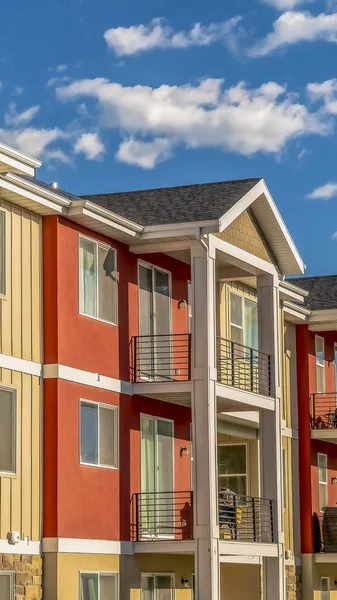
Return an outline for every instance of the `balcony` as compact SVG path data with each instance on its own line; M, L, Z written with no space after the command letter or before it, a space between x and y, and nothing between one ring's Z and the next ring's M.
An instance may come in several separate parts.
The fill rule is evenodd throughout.
M225 491L219 491L219 514L220 540L262 544L271 544L275 543L273 504L272 500L255 497L244 496Z
M314 549L316 555L316 562L330 562L329 555L333 562L337 562L337 507L326 507L324 514L319 516L314 512L313 519ZM333 558L332 555L336 555Z
M312 439L320 439L337 443L337 392L329 392L327 393L314 393L311 397L311 421Z
M132 353L132 361L131 374L133 383L144 382L178 382L189 381L191 378L191 338L190 334L168 334L166 335L134 336L131 341Z
M161 492L139 493L134 494L132 498L132 513L131 540L139 542L170 541L193 540L193 496L191 491L174 491L172 492Z
M257 350L223 338L217 337L217 378L219 383L245 391L264 396L271 396L272 391L271 380L271 364L272 360L270 355L261 352Z

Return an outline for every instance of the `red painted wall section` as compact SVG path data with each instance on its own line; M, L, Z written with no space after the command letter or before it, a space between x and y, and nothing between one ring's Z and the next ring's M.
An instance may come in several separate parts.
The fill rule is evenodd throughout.
M45 251L44 272L44 288L46 337L45 344L45 359L47 363L58 363L123 380L129 380L129 346L131 337L138 334L138 278L137 257L129 251L127 246L93 232L80 227L63 218L57 217L47 217L45 223L44 246ZM119 279L119 310L118 327L79 314L78 265L78 238L80 233L110 245L117 249L117 255ZM188 333L188 309L178 309L178 301L181 297L187 300L187 283L190 277L190 266L162 254L144 255L144 260L172 272L172 319L173 333Z
M44 379L43 440L43 451L44 455L43 466L43 496L44 506L43 515L44 519L43 526L43 537L57 537L58 495L58 405L57 401L58 397L58 386L59 380L55 379Z
M318 514L320 514L319 509L319 493L318 470L318 453L327 454L328 456L328 506L336 506L337 502L337 484L332 484L331 481L333 477L337 477L337 445L319 440L312 440L311 472L312 482L312 510Z
M141 449L140 422L141 414L156 416L174 421L174 490L179 491L190 491L191 487L190 425L191 419L191 412L189 408L140 396L121 396L121 413L120 454L121 458L120 469L121 511L121 540L130 540L130 519L132 515L132 508L130 504L133 494L141 492ZM188 455L180 456L181 447L188 447Z
M316 392L316 368L315 345L315 333L311 332L306 325L299 325L297 329L297 368L298 390L299 440L300 490L301 532L302 553L310 553L314 552L313 541L313 512L319 513L317 457L318 452L328 454L329 482L329 505L335 505L337 501L337 486L331 486L331 478L336 471L337 465L337 445L311 439L310 404L312 394ZM335 372L335 367L327 362L334 357L334 343L337 339L336 332L316 333L325 339L325 388L327 393L336 391Z

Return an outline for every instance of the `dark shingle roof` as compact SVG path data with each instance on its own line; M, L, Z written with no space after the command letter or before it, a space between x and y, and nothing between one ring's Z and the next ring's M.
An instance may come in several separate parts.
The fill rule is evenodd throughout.
M200 184L127 192L82 196L86 199L123 217L142 225L159 225L188 222L214 220L218 219L222 216L231 208L249 191L259 182L261 178L253 178L223 182Z
M333 309L337 308L337 275L330 275L326 276L307 277L299 278L292 278L287 281L309 292L309 294L305 299L305 306L312 310L320 310Z

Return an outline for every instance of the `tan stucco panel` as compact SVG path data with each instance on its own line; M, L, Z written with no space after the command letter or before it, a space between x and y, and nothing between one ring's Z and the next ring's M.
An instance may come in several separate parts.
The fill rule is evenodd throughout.
M187 579L191 584L194 570L194 557L189 555L138 554L140 555L121 556L120 561L120 578L121 582L120 589L120 600L140 600L141 594L141 573L166 573L174 575L175 587L175 600L192 600L192 593L190 589L183 589L181 579Z
M80 571L95 572L104 572L119 573L119 556L115 555L93 554L59 553L60 554L49 553L44 556L44 600L77 600L79 596ZM57 592L54 591L57 586Z
M254 219L249 211L244 211L221 233L215 235L225 241L258 257L273 264L272 255L265 242Z
M221 564L220 573L221 598L227 598L231 600L260 600L261 596L261 584L260 567L256 565L225 564Z

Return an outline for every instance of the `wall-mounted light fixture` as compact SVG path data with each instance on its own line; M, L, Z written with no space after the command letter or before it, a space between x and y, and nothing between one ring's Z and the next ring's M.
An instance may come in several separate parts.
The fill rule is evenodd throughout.
M181 581L182 587L185 589L190 589L190 583L188 579L184 578L182 578Z
M328 361L328 365L331 366L336 366L336 362L335 359L329 359Z
M188 454L188 449L187 447L183 447L183 445L180 449L180 454L181 458L183 456L187 456Z
M178 307L179 311L181 309L186 309L187 307L187 301L184 299L178 299Z
M332 485L336 485L337 483L337 477L335 476L331 478L331 483Z

